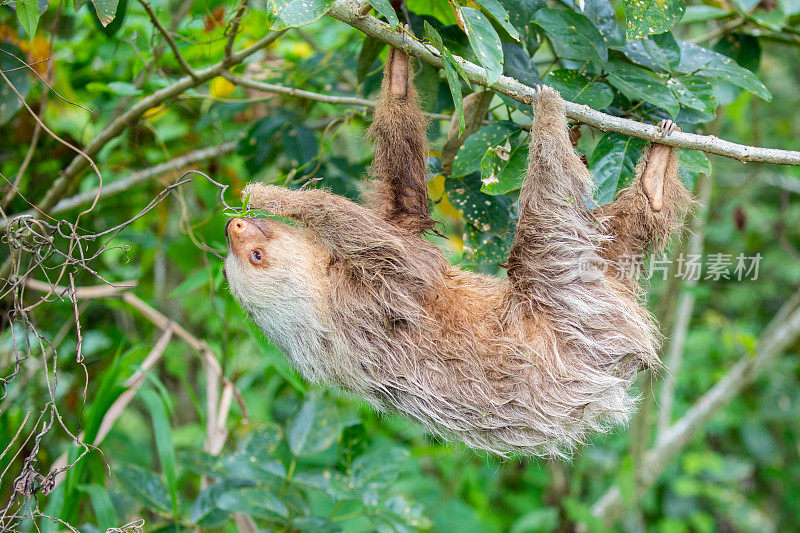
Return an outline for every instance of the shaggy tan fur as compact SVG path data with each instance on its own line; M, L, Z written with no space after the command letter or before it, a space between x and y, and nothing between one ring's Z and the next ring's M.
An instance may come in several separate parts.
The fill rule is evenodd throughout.
M236 219L228 226L229 250L225 268L232 293L264 333L279 346L307 379L346 389L381 409L393 409L425 425L432 433L492 452L560 455L585 439L589 432L602 431L628 420L635 402L626 392L639 369L659 365L657 334L650 317L637 300L634 286L614 278L608 266L623 252L642 253L650 241L660 246L667 238L689 198L677 179L674 158L665 178L664 208L654 213L639 179L603 212L604 227L586 207L583 198L590 195L591 177L571 147L561 98L555 91L542 86L535 97L528 173L520 195L520 222L507 264L508 280L460 270L448 264L442 252L419 234L430 226L425 191L425 132L410 84L405 96L390 95L391 63L397 51L390 56L381 102L371 131L378 144L373 169L376 190L370 209L322 190L294 190L254 183L244 190L252 206L298 222L300 228L265 219ZM586 275L585 265L599 266L600 275Z

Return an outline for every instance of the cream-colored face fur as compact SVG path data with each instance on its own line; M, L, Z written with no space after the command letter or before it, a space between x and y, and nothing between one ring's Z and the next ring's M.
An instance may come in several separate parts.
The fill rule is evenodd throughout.
M287 354L306 376L313 379L315 373L309 355L314 352L309 350L310 332L320 333L328 329L326 325L328 314L325 304L329 283L325 271L327 253L317 244L307 230L296 228L274 220L262 218L235 219L230 220L226 229L229 250L224 269L232 294L260 329Z

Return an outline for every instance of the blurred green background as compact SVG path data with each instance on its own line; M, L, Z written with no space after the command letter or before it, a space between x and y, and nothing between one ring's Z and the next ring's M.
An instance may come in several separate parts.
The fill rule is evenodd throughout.
M500 458L431 439L419 426L391 413L377 414L356 398L305 383L251 324L228 293L221 271L226 216L218 185L195 173L163 199L158 194L192 168L229 187L223 197L234 207L247 181L327 188L357 199L373 149L365 139L372 108L359 102L331 103L329 95L376 99L386 46L324 13L333 2L264 0L243 4L208 1L0 2L0 184L4 219L2 329L0 340L0 530L161 531L573 531L790 531L800 529L800 368L796 327L764 331L800 285L800 172L797 167L750 163L683 150L681 173L703 206L687 222L690 231L674 240L665 261L677 268L680 254L700 254L704 270L695 284L672 270L647 282L646 304L663 326L666 368L658 375L643 374L634 393L642 396L642 414L628 427L594 438L567 461L517 457ZM514 201L524 166L529 109L502 94L487 95L475 124L468 121L481 87L460 77L453 54L530 85L547 82L567 99L648 124L672 117L686 130L750 145L797 150L800 130L800 1L788 0L634 3L600 0L582 2L409 0L397 19L444 54L446 70L418 61L417 85L424 109L430 113L430 196L443 237L432 237L457 265L497 274L515 221ZM596 204L607 203L629 180L645 142L575 124L576 147L596 174ZM747 367L741 384L670 449L662 465L647 459L671 424L677 422L738 364ZM269 92L236 85L215 71L200 80L197 73L223 63L231 34L233 52L259 43L272 29L288 29L257 53L230 61L235 75L269 85ZM79 288L136 280L110 297L44 293L28 279L70 287L70 274ZM92 169L64 170L82 159L70 145L84 149L98 165L106 192L88 212L100 179ZM758 277L737 280L732 270L739 255L760 257ZM713 254L731 254L730 279L705 279ZM45 203L45 225L10 223L6 219ZM390 2L375 0L371 14L393 23ZM313 91L316 99L280 94L280 87ZM462 212L455 208L476 197L486 209ZM458 116L464 108L468 132L459 140ZM460 150L456 163L443 150L446 142ZM168 40L194 72L187 74ZM596 504L611 494L614 510ZM780 348L760 359L777 337ZM467 136L483 124L485 135Z

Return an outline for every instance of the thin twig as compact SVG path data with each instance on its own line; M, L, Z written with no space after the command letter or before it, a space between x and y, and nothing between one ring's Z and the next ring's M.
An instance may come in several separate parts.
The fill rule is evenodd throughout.
M170 33L161 23L157 17L150 4L150 3L145 0L139 0L150 18L153 24L166 40L176 59L184 71L191 77L196 80L196 75L191 67L183 57L179 50L175 41Z
M709 136L677 131L661 138L657 126L606 114L586 106L566 101L565 112L569 118L604 131L611 131L630 136L681 148L693 149L728 157L744 162L753 161L800 166L800 151L794 151L748 146ZM399 31L392 31L390 26L370 15L360 15L359 11L363 4L358 0L338 0L329 11L330 15L360 30L366 34L436 66L442 68L442 60L435 49L403 34ZM535 90L507 76L501 76L490 88L522 103L530 104ZM454 56L471 82L488 87L485 69L460 57Z

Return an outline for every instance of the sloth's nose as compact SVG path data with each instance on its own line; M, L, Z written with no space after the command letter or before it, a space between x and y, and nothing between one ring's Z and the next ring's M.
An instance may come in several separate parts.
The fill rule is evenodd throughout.
M247 228L247 222L242 219L235 218L230 220L228 230L231 234L236 236L240 236L244 234Z

